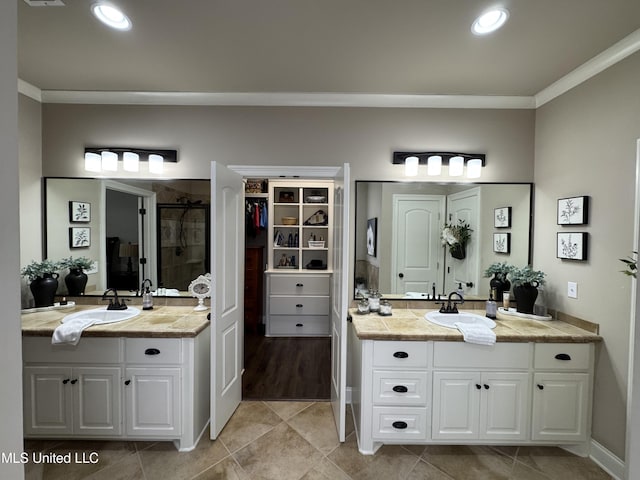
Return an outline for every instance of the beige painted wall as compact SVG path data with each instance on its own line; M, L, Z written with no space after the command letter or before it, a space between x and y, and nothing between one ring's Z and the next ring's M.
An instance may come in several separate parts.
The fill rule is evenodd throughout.
M0 176L0 241L0 271L4 273L0 278L0 305L2 305L2 333L0 337L0 348L3 358L2 367L0 371L0 381L3 388L0 397L0 423L2 430L0 437L0 452L19 455L23 451L22 430L22 377L20 315L20 294L18 278L20 265L19 182L18 101L16 90L17 82L17 2L0 2L0 84L0 145L2 172ZM3 462L0 465L0 478L14 479L19 480L25 477L23 465Z
M597 356L593 419L593 438L619 457L624 458L630 315L632 280L618 272L623 268L619 258L629 255L633 249L634 201L635 195L636 141L640 134L640 53L632 56L537 110L535 152L535 209L534 266L546 272L548 277L547 292L551 306L569 314L599 323L604 341ZM561 197L589 194L591 201L589 224L585 226L560 228L556 223L556 200ZM584 231L589 233L588 261L583 262L562 261L556 258L555 245L557 231ZM578 299L569 299L566 295L568 281L578 281Z

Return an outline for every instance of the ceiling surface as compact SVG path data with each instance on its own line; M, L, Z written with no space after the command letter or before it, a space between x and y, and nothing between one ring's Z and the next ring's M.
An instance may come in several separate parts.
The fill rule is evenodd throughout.
M299 93L308 92L434 95L485 95L532 96L633 32L640 29L640 0L505 0L499 3L509 9L510 17L505 27L488 37L473 36L469 27L476 16L497 2L475 0L113 0L133 21L133 29L121 33L100 24L90 13L91 0L64 0L64 7L30 7L22 0L13 0L19 2L18 53L19 78L42 90L162 92L284 92Z

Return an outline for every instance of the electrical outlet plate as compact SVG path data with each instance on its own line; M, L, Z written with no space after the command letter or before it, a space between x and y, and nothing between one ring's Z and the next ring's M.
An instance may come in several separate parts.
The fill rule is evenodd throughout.
M570 282L572 281L568 282L568 287L567 294L569 298L572 298L577 299L577 289L578 287L577 282Z

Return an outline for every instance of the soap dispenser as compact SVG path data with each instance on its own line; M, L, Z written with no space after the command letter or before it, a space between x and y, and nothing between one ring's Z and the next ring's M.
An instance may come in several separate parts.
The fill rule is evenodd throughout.
M490 294L489 298L486 302L486 317L492 319L496 319L497 313L497 305L494 299L493 293L494 289Z
M153 297L150 288L152 284L149 279L145 279L142 284L141 289L142 293L142 306L143 310L148 310L153 309Z

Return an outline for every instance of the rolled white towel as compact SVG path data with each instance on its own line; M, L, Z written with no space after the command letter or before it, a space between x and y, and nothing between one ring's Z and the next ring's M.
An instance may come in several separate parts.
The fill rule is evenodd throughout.
M465 342L484 345L494 345L496 342L496 334L487 326L479 324L472 324L460 322L457 322L453 325L462 333Z
M77 345L84 329L88 328L99 320L98 318L86 318L82 319L72 319L58 326L54 331L52 338L52 344L62 344Z

